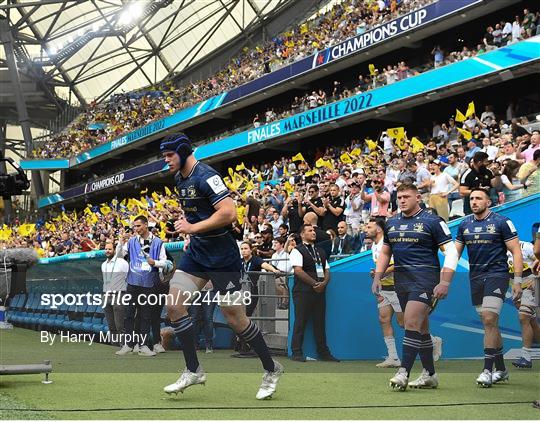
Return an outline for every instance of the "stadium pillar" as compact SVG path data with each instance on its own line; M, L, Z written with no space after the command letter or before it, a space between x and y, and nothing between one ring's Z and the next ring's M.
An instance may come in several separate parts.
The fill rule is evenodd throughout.
M0 158L5 157L6 146L7 130L7 121L0 121ZM11 223L12 213L12 204L10 199L3 199L3 223L8 225ZM0 174L7 174L7 167L5 162L1 160L0 165Z
M25 144L26 153L27 157L30 157L33 149L33 145L30 124L25 100L22 94L22 90L14 52L14 40L11 33L8 19L0 16L0 40L3 46L14 93L19 123L21 127ZM38 197L44 194L43 185L39 171L32 171L32 177L31 177L35 192Z

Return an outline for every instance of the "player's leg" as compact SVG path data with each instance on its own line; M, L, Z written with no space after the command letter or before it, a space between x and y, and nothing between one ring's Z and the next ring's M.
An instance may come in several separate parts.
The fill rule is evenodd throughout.
M251 321L246 315L244 306L241 302L235 305L235 296L241 296L241 292L237 291L230 295L229 304L220 303L222 312L230 326L239 336L247 342L259 357L265 370L263 377L263 381L257 393L256 398L260 400L272 397L277 388L277 384L284 370L282 365L278 362L272 359L267 345L257 325Z
M258 356L265 371L262 384L256 396L257 399L263 399L271 397L275 391L280 377L283 372L283 366L278 362L273 360L267 345L258 326L247 317L245 305L249 305L253 299L250 291L242 291L241 287L240 262L232 263L227 268L222 268L218 271L213 271L209 274L212 280L213 284L219 295L217 302L220 306L222 312L228 323L233 330L241 339L245 341Z
M484 327L484 366L483 371L477 379L477 384L485 387L489 387L495 382L501 381L508 378L503 357L502 339L499 328L499 317L503 304L504 295L508 287L508 280L492 278L490 279L486 278L481 281L482 295L480 303L480 289L477 288L474 301L480 314L481 320ZM493 366L496 365L497 375L494 380Z
M406 292L404 293L398 293L399 302L404 312L405 335L403 341L401 366L396 374L390 381L390 386L398 388L403 391L407 386L411 370L422 343L422 336L421 331L423 322L427 318L429 311L429 306L424 303L415 300L411 300L411 295L416 297L416 293Z
M194 292L201 290L208 281L180 270L175 273L170 282L170 289L167 301L167 310L171 325L175 335L182 345L182 350L186 364L186 368L178 380L174 383L165 387L164 391L168 393L174 393L183 392L187 387L197 384L204 384L206 380L206 376L200 367L196 351L194 326L188 311L188 307L191 302Z
M536 317L536 310L533 291L529 289L525 289L522 296L518 314L522 333L522 352L521 357L514 361L513 365L518 368L531 368L532 366L531 350L535 335L535 329L538 333L538 323Z
M397 352L392 324L392 317L394 313L393 309L388 300L388 299L382 296L382 301L378 303L378 311L379 321L387 349L388 357L382 362L375 365L382 368L393 367L399 368L401 365Z
M422 292L409 299L415 299L414 301L409 300L409 303L420 303L424 305L424 309L419 305L419 317L424 314L424 319L422 320L420 329L421 339L420 347L418 352L422 365L423 369L419 377L415 380L409 383L410 388L438 388L438 378L435 372L433 352L433 346L432 337L429 331L429 313L431 309L431 305L432 299L431 295ZM420 309L425 310L426 313L420 313Z

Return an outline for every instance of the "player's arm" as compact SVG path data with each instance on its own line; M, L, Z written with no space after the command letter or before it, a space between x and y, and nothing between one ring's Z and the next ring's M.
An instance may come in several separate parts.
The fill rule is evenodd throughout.
M443 299L448 295L448 290L455 272L459 258L460 253L458 252L454 242L450 241L438 247L445 257L442 269L440 275L440 281L434 290L434 295L436 298Z
M186 234L196 234L203 233L230 225L237 219L236 209L233 200L228 195L214 205L215 212L208 218L193 224L189 223L183 216L175 223L175 228L180 232Z
M521 248L518 237L514 237L514 238L505 242L508 251L512 254L514 267L514 278L512 287L513 295L513 300L518 301L521 297L522 293L522 289L521 285L522 281L523 257Z
M380 294L381 286L381 280L388 269L392 254L391 248L386 244L384 244L379 254L376 265L372 286L372 293L378 296Z

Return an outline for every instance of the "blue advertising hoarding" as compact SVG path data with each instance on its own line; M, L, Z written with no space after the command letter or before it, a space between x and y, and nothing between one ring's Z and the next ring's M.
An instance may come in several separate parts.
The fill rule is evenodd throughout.
M133 131L116 139L79 154L68 161L70 166L66 167L67 158L51 164L49 160L21 160L21 166L24 170L39 169L55 170L73 167L103 155L118 148L134 143L148 136L158 134L192 118L213 111L222 106L306 73L314 69L358 52L377 44L440 19L476 4L482 3L483 0L447 0L436 2L385 23L371 30L321 51L313 55L258 78L230 91L226 92Z

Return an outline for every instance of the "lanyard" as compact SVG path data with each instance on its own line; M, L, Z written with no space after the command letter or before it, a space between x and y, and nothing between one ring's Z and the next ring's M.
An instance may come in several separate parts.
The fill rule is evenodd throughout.
M304 245L308 251L308 252L315 262L318 265L322 264L322 261L318 252L313 245L304 244ZM312 253L312 251L309 246L311 246L313 249L315 253L316 254Z
M244 260L243 265L243 271L244 275L248 273L250 269L252 264L252 259L251 259L246 263Z

